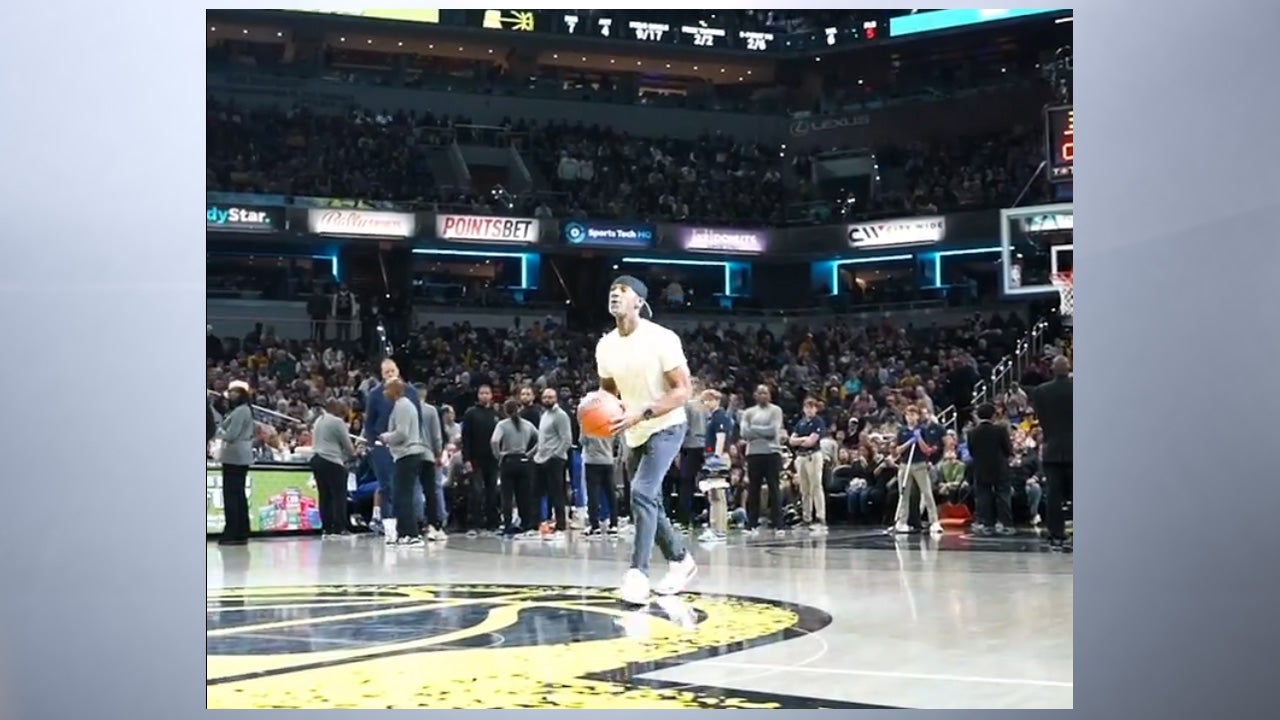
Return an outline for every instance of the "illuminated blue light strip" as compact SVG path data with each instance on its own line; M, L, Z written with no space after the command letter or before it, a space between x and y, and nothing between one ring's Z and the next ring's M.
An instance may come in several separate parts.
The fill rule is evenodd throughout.
M1037 15L1062 12L1066 9L952 9L919 13L890 18L889 37L898 37L906 35L975 25Z
M838 295L840 291L839 274L839 269L841 265L856 264L866 264L897 261L910 260L915 256L908 254L901 255L894 255L860 258L854 258L838 260L834 261L832 267L831 287L833 295Z
M958 256L988 253L999 253L1003 249L997 245L992 247L964 249L956 250L940 251L934 254L933 258L934 264L934 282L932 288L942 287L941 275L942 261L942 256Z
M722 266L724 275L723 281L724 285L722 294L726 296L732 296L731 267L730 263L721 261L654 258L624 257L619 262L626 263L645 263L670 265L703 266L709 267Z
M518 258L521 262L521 285L519 289L529 289L529 255L525 253L481 251L469 251L442 249L431 249L415 248L410 251L415 254L451 256L477 258Z

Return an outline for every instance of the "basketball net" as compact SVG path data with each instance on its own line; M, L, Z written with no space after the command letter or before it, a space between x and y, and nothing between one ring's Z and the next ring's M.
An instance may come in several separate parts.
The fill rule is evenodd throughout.
M1073 274L1069 272L1053 274L1051 280L1053 284L1058 291L1060 296L1060 314L1064 317L1073 317Z

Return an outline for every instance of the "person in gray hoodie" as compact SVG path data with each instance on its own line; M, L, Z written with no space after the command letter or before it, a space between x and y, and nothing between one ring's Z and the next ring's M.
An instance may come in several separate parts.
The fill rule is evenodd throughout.
M557 392L553 387L542 390L541 401L543 408L538 425L538 444L535 461L539 493L547 498L549 514L554 515L556 537L561 536L567 530L566 480L566 465L569 452L573 444L572 426L566 411L559 406Z
M427 539L432 541L444 539L445 515L443 489L440 480L440 468L444 453L444 440L440 415L436 407L426 401L427 388L424 384L414 383L420 410L422 439L426 449L419 472L419 478L424 498L424 513L427 526Z
M754 396L757 404L743 411L741 422L741 438L747 442L746 461L749 488L748 505L748 531L756 531L759 523L762 484L767 485L770 500L769 505L772 527L778 535L784 532L780 480L782 467L781 440L783 429L783 415L780 407L771 402L771 390L763 384L756 388Z
M601 534L600 517L605 505L609 508L609 534L613 535L617 534L617 502L614 496L614 479L615 459L618 454L619 437L597 438L585 435L581 437L587 500L587 509L589 528L586 533L589 538Z
M393 498L392 507L396 515L394 532L386 532L387 543L402 546L419 546L423 544L420 534L413 500L418 483L419 473L427 448L423 438L418 407L415 402L406 397L405 384L400 378L394 378L386 383L383 390L386 397L392 404L387 431L380 435L379 439L388 449L393 459Z
M250 386L246 382L238 380L230 383L226 394L231 410L220 420L214 437L223 443L218 459L221 465L222 485L225 525L219 541L219 545L243 545L247 543L250 531L250 522L246 486L249 468L253 461L252 445L255 429L250 403Z
M327 537L348 534L347 491L348 463L356 457L357 450L352 442L347 421L348 408L341 400L331 399L327 403L324 411L314 424L312 431L314 453L310 462L318 493L323 534Z

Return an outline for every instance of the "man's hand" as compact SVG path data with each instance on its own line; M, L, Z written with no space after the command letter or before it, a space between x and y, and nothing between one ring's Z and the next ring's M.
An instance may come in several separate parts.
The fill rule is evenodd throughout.
M612 435L616 435L636 425L644 419L644 408L624 408L624 412L623 416L615 420L611 425L610 430Z

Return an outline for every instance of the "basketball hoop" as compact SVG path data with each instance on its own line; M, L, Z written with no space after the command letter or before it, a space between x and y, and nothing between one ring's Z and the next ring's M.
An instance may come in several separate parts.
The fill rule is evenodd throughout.
M1060 314L1064 317L1073 317L1073 275L1070 271L1062 273L1054 273L1051 278L1053 284L1060 294Z

